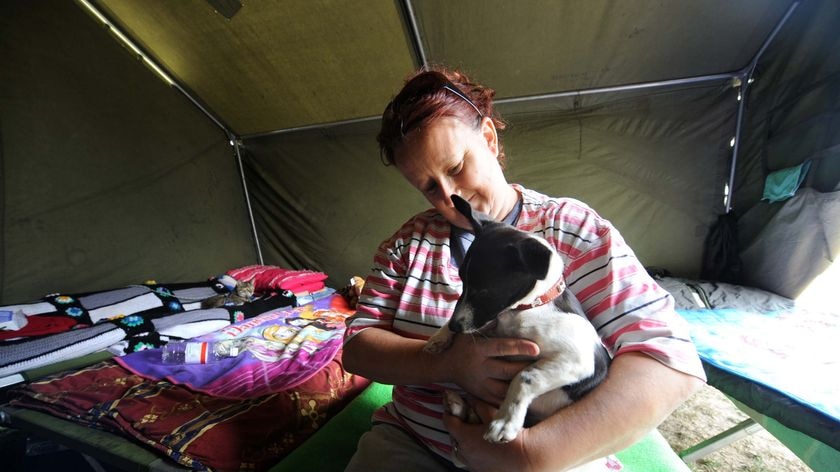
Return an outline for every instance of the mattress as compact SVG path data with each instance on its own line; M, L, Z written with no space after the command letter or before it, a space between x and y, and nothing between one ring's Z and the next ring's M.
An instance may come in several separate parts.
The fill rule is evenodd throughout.
M676 307L691 327L691 334L706 371L708 383L729 397L735 405L777 438L815 471L836 471L840 460L840 375L840 364L835 345L840 336L840 313L833 306L823 310L798 305L792 300L773 293L741 285L668 277L657 277L659 283L674 296Z
M785 426L804 433L836 449L840 449L840 366L835 343L840 333L840 314L797 309L764 313L730 308L726 309L683 310L679 313L690 323L692 337L709 374L710 383L759 412L775 419Z

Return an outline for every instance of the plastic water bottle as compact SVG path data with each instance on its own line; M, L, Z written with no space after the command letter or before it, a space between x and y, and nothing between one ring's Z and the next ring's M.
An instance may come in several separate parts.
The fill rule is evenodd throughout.
M203 341L171 342L163 346L161 353L161 359L163 364L204 364L217 362L226 358L237 357L240 352L240 348L239 343L234 340L228 341Z

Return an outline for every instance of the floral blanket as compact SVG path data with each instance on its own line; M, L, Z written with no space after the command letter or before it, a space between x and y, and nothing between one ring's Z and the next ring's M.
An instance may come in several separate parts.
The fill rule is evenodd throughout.
M268 469L311 436L369 384L369 380L344 372L340 352L319 371L295 388L242 400L226 399L194 392L187 388L164 381L149 380L132 373L111 360L76 371L67 372L15 388L11 405L40 411L87 426L105 430L154 448L177 463L195 470L251 471Z

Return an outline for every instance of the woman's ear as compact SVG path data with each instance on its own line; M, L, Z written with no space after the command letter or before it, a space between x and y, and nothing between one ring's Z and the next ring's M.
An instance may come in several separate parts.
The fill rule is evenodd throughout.
M498 158L499 151L497 131L492 119L488 117L483 117L480 130L483 138L486 142L489 149L495 158Z

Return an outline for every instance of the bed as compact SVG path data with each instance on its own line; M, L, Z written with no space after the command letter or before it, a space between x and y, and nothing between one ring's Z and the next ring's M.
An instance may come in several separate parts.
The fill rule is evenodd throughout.
M39 300L0 307L3 311L25 313L26 321L18 330L3 330L0 345L0 382L5 385L2 415L6 425L49 438L121 468L138 469L182 468L221 470L266 470L303 442L368 386L369 380L345 372L340 358L345 318L353 313L344 294L324 285L325 274L266 266L249 266L206 281L183 284L146 283L97 292L78 294L51 294ZM205 365L161 363L161 345L183 339L220 342L247 341L243 354ZM203 307L202 300L231 293L230 273L256 284L254 296L248 303L229 303L216 307Z
M840 471L840 364L836 344L840 336L840 311L826 311L798 306L791 300L765 291L737 285L660 276L659 281L675 298L679 312L690 324L692 336L702 360L708 377L708 383L729 397L750 419L681 453L686 462L693 462L760 425L777 438L815 471Z
M337 290L313 282L312 274L305 274L306 285L298 285L299 292L281 290L275 277L258 279L258 298L246 304L203 309L200 300L227 290L214 280L185 284L150 283L87 294L51 295L41 300L3 308L25 309L32 316L71 317L72 327L43 335L4 340L0 345L0 377L5 384L0 414L3 424L34 438L45 439L82 453L89 461L122 470L204 470L341 471L352 455L360 435L369 428L371 413L390 399L391 386L374 383L343 370L341 340L345 318L353 313L350 292L344 287ZM217 340L265 335L269 333L290 351L261 352L249 349L242 355L200 368L188 365L161 366L159 346L176 339ZM617 454L627 472L688 472L687 468L656 430L635 445Z

